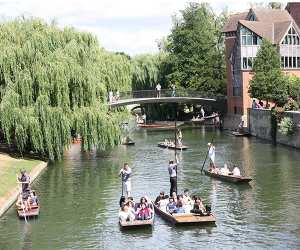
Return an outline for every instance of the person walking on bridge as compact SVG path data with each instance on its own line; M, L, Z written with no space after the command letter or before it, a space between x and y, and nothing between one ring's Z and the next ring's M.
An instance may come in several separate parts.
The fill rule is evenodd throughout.
M128 163L124 163L124 165L122 169L120 170L119 175L121 175L123 184L122 186L124 191L128 198L129 197L131 196L131 176L132 172L130 166L129 168Z
M176 86L173 82L171 85L172 93L172 97L175 97L176 95Z
M156 86L156 97L159 98L161 97L161 86L159 82Z
M170 198L172 195L174 191L177 195L177 164L172 160L170 160L169 163L168 170L170 178Z

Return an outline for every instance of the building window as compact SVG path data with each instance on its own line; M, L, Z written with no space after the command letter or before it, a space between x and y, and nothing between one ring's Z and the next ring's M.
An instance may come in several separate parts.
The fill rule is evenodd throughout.
M260 45L261 43L261 38L255 34L255 33L244 27L241 27L240 31L241 37L241 41L242 45Z
M252 69L254 61L254 58L252 57L243 57L242 60L242 68L245 69Z
M286 57L282 56L281 59L281 67L284 68L298 68L299 70L300 66L300 57Z
M226 32L225 35L225 37L235 37L236 36L236 32Z
M282 44L289 45L300 45L300 40L298 35L293 27L291 27L288 32L288 33L285 37L282 42Z

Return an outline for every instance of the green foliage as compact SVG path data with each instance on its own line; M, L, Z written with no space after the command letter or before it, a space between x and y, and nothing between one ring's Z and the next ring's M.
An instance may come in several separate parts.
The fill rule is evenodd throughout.
M132 59L132 88L133 90L137 90L154 89L157 82L159 78L160 68L160 55L156 54L155 55L149 54L142 54L137 56Z
M70 144L71 130L73 135L78 134L82 135L85 149L89 149L93 146L103 148L116 144L120 137L120 130L118 124L117 112L108 114L108 109L105 103L107 96L107 89L129 90L131 86L131 68L129 59L124 55L118 55L107 52L100 48L96 38L91 34L77 31L72 28L59 29L55 24L49 25L38 19L17 19L17 20L0 24L0 126L7 142L16 145L20 151L33 150L41 154L45 154L51 159L60 158L64 149Z
M169 53L168 60L168 74L166 80L186 88L196 89L209 96L214 95L225 94L225 70L224 47L222 38L220 31L223 24L226 19L225 13L217 17L207 3L190 3L186 9L181 11L182 17L175 17L172 31L168 38L167 49Z
M290 97L294 99L299 105L300 101L300 77L291 76L287 78L288 89L288 93Z
M286 102L288 97L287 82L281 71L280 64L280 58L278 53L273 45L267 40L263 40L262 44L258 52L253 66L254 76L250 83L249 92L251 97L274 102L279 106L283 106Z
M290 117L283 117L279 123L278 125L279 129L279 132L284 135L292 135L295 131L295 125Z

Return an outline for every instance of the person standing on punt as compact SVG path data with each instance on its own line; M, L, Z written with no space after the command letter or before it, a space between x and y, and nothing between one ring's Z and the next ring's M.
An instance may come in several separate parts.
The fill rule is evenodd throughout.
M122 169L120 171L119 175L121 175L122 179L124 193L125 192L128 198L129 197L131 196L131 176L132 172L130 166L129 168L128 163L124 163L124 165Z
M170 160L169 163L168 170L170 178L170 195L171 197L174 191L177 195L177 164L172 160Z
M29 195L30 187L30 177L26 172L26 170L22 170L20 171L21 175L22 176L18 177L19 182L22 184L22 191L23 195L24 195L28 193Z
M213 170L215 167L215 147L212 143L208 143L208 154L210 161L210 170Z

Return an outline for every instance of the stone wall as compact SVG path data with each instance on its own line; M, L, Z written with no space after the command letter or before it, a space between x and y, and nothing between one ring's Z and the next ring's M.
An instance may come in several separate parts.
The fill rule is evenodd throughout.
M262 109L248 109L248 125L249 131L252 135L263 139L272 140L271 133L271 112L270 110Z
M248 125L251 135L264 139L272 141L271 130L271 111L263 109L248 109ZM296 130L294 134L290 136L282 135L277 128L276 141L277 143L294 147L300 148L300 130L299 126L300 122L300 112L295 112L287 111L289 112L284 112L284 116L290 117L296 126Z
M234 114L226 114L224 118L224 123L223 125L224 129L232 130L236 130L237 129L239 124L241 120L242 115Z

